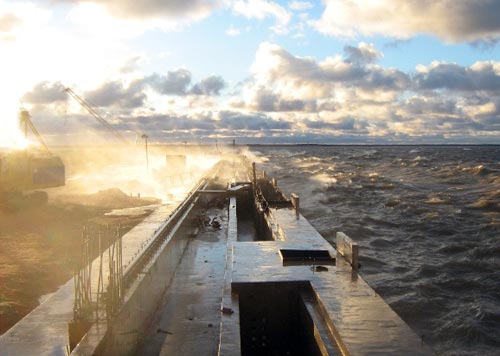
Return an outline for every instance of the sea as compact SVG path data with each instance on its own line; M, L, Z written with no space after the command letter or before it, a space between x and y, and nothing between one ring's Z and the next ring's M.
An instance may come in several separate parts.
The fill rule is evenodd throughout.
M438 355L500 355L500 146L253 146L251 150L258 167L277 179L280 189L287 194L294 192L300 196L302 213L327 240L334 242L336 232L343 231L360 245L360 274Z

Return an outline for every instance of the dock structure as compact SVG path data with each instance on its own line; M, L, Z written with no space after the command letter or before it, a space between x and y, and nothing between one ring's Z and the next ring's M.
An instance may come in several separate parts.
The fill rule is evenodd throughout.
M0 355L243 355L433 355L432 351L357 273L357 245L345 235L339 234L338 238L342 243L340 254L300 213L299 197L295 195L288 199L279 189L275 180L270 181L245 159L235 156L218 163L204 180L200 181L174 212L157 211L123 238L124 268L122 299L112 316L105 310L98 310L89 318L86 330L77 336L68 334L68 325L75 322L73 307L74 295L71 281L0 338ZM137 242L141 248L131 257L124 251L135 250Z

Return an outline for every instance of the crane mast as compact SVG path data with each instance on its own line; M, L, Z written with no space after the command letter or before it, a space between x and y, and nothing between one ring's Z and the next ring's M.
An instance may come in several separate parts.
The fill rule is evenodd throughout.
M47 153L51 153L48 147L45 143L38 131L31 120L31 116L27 110L23 109L22 108L19 114L19 124L20 126L24 131L25 138L27 139L29 129L33 133L38 141L44 148L47 152Z

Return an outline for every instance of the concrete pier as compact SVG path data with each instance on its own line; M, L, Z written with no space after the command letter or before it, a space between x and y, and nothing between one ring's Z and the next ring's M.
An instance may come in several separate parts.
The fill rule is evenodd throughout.
M71 279L48 299L0 337L0 355L4 356L33 355L67 355L69 350L68 325L73 318L74 290L73 278ZM133 259L137 257L145 243L152 237L158 228L170 216L176 205L160 205L152 213L130 231L122 237L123 241L123 260L125 265L130 264ZM93 268L92 282L96 284L98 279L97 268ZM109 272L105 271L106 277ZM104 262L104 266L109 265Z
M127 270L133 269L119 312L106 322L94 323L70 355L217 355L224 356L283 355L432 355L432 351L420 339L357 273L351 253L339 254L300 213L298 196L288 200L264 175L257 176L254 166L243 160L237 164L233 161L222 162L213 170L209 179L184 201L176 217L160 209L148 220L134 229L132 243L124 237L124 245L130 246L130 252L124 260L131 261ZM0 339L0 355L66 355L68 342L66 330L72 316L72 283L68 284ZM163 231L159 240L149 237Z

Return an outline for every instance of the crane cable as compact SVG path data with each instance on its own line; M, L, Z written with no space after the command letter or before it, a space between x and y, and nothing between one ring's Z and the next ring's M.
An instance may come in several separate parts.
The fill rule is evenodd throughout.
M63 90L67 93L72 97L85 109L96 119L104 126L119 140L123 143L127 145L130 143L115 129L84 99L77 94L71 89L72 88L67 87Z

